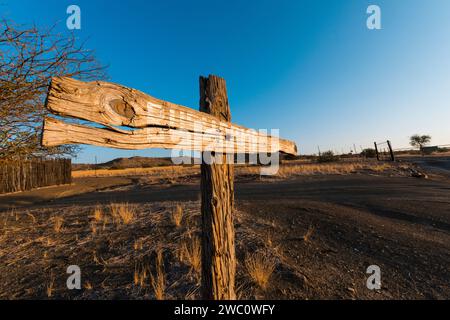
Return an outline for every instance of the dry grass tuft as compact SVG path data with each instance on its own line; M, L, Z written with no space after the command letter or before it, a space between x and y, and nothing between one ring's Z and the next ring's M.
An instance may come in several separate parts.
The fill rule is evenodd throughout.
M309 227L304 236L303 235L303 239L305 242L309 242L315 230L316 229L312 226L309 226Z
M61 232L64 221L64 218L61 216L55 216L53 220L54 220L54 231L57 233Z
M97 227L97 225L95 221L92 221L90 225L91 227L91 231L93 235L96 235L98 230Z
M181 243L180 256L180 261L186 263L191 267L191 271L194 271L198 281L200 279L201 269L201 243L199 237L190 237Z
M143 243L142 239L137 239L134 241L134 245L133 246L135 251L138 251L143 249Z
M46 293L48 298L52 297L54 289L54 282L55 280L53 275L51 275L50 280L50 281L47 286L46 289Z
M113 218L117 225L120 225L121 223L125 224L129 224L135 219L135 215L136 207L127 203L111 203L110 206L111 214Z
M157 253L156 266L156 275L150 274L151 285L152 285L156 299L159 300L163 300L165 295L165 278L163 262L163 257L162 252L160 249Z
M104 216L102 208L100 206L96 206L94 210L93 216L95 221L99 222L102 221Z
M148 278L150 268L149 267L147 264L137 264L136 266L135 264L134 280L134 284L137 286L144 287Z
M34 215L28 212L27 215L28 216L31 218L33 223L36 223L37 221Z
M172 222L176 227L180 227L181 225L182 220L183 216L183 208L181 205L177 205L173 210L171 214L171 218Z
M258 252L248 256L245 260L245 267L249 276L254 283L258 285L261 289L266 290L269 282L270 277L275 269L276 265L275 261L267 256L268 255Z
M94 211L92 215L93 220L92 218L90 225L92 234L95 235L96 235L99 230L100 229L98 225L103 221L103 230L105 230L107 219L107 217L105 215L101 206L97 205L94 210Z
M274 244L274 233L275 233L274 229L269 229L265 234L265 243L267 247L272 248Z

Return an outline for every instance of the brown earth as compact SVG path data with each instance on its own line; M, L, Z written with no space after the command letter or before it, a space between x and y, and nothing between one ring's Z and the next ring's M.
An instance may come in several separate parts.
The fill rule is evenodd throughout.
M431 179L421 179L392 174L356 173L358 174L296 176L285 179L265 179L239 178L236 187L236 242L238 261L236 286L240 299L450 299L450 183L445 176L430 175ZM76 180L73 186L50 188L0 197L0 269L0 298L16 299L33 298L124 299L151 299L155 297L149 274L155 274L156 251L163 250L166 299L198 299L198 275L181 253L199 233L200 218L198 179L194 176L175 181L149 180L144 177L126 177L88 178ZM245 266L245 260L254 252L261 252L276 265L267 289L263 290L251 280ZM129 224L114 222L109 205L118 202L127 202L134 206L134 217ZM69 291L66 287L66 267L72 264L79 265L82 271L83 290ZM371 265L379 265L382 273L382 290L372 291L366 288L366 268ZM183 207L182 227L176 227L169 217L177 204ZM96 220L93 215L97 206L103 213L103 219Z

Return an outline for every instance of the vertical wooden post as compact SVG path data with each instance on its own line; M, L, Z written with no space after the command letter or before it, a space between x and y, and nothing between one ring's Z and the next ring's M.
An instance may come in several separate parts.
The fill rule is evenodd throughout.
M388 140L387 139L387 143L389 150L391 158L391 161L395 161L395 157L394 154L391 144L392 143Z
M222 154L221 163L206 164L203 159L201 166L201 197L202 231L202 298L206 300L232 300L236 298L234 288L236 263L235 252L233 216L234 192L234 171L232 165L227 164L228 158ZM225 80L211 74L208 78L200 77L200 111L211 114L221 120L232 121L229 107Z
M379 155L377 144L375 141L374 143L376 154L377 160L379 161L380 160Z

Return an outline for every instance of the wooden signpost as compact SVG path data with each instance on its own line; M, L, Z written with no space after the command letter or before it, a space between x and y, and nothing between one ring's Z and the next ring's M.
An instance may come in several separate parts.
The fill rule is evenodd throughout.
M234 287L236 262L235 255L233 216L234 196L234 175L231 156L237 153L268 153L281 152L293 155L297 155L297 148L294 142L269 136L231 123L231 116L226 89L225 80L216 76L209 76L208 78L200 77L200 112L192 109L154 98L137 90L106 82L83 82L68 78L53 78L50 87L45 106L55 115L76 118L96 123L96 127L69 123L48 116L44 121L42 140L43 146L55 146L63 144L85 144L124 149L138 149L157 148L200 151L213 162L203 160L201 167L202 259L202 298L210 300L232 300L236 298Z

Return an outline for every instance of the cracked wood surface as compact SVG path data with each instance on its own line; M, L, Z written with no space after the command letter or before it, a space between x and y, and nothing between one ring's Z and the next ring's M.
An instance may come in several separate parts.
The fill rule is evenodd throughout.
M170 149L187 149L197 151L211 151L232 153L243 152L249 153L264 152L281 152L297 155L297 148L294 142L283 139L274 139L269 136L250 129L221 120L211 115L152 97L140 91L112 83L99 81L89 82L84 82L65 77L57 77L52 79L46 103L46 107L55 115L71 117L98 123L108 128L94 128L89 126L69 124L58 120L47 118L44 125L42 144L52 146L69 143L93 144L100 146L128 149L163 148ZM119 127L125 127L136 128L132 132ZM229 149L233 146L238 149Z

